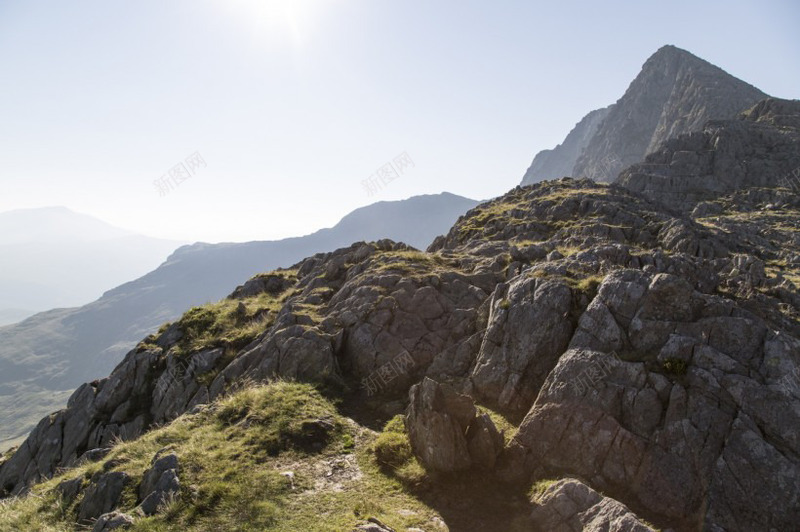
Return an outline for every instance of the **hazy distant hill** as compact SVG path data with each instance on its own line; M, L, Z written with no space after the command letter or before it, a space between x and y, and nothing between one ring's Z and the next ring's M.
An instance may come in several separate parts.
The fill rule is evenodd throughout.
M153 269L183 242L157 239L139 235L115 227L90 216L74 212L64 207L42 208L17 210L0 213L0 325L16 322L40 310L79 305L92 301L109 289Z
M417 196L401 201L381 202L356 210L343 218L335 227L321 230L307 236L274 241L222 244L200 243L179 248L158 268L140 278L108 291L98 300L79 308L55 310L38 314L18 324L0 328L0 441L18 436L31 428L30 423L64 402L65 396L53 395L53 404L27 404L31 395L45 391L69 390L81 383L107 374L140 339L166 321L176 318L189 307L226 297L232 288L257 273L292 264L314 253L333 250L357 241L390 238L424 249L435 237L447 231L458 217L476 205L476 201L450 194Z
M607 108L591 112L577 125L561 145L552 150L545 150L537 154L522 181L523 185L565 176L588 177L597 181L610 182L625 168L641 161L664 141L678 135L698 130L709 120L733 118L767 96L758 89L684 50L671 46L664 46L648 59L623 96L614 104Z

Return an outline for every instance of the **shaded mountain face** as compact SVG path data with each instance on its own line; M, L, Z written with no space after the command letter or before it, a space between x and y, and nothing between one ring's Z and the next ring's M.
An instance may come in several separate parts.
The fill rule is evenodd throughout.
M183 242L144 237L115 227L90 216L77 213L63 207L18 210L0 213L0 325L17 322L41 310L80 305L94 300L107 290L154 269Z
M356 240L375 240L388 236L409 241L420 247L428 245L434 237L446 231L457 218L478 202L450 194L444 193L393 202L381 202L354 211L333 228L321 230L311 235L277 241L234 244L196 244L179 248L161 266L140 278L108 291L98 300L79 308L54 310L38 314L16 325L0 328L0 442L26 433L40 416L63 404L63 395L49 394L53 402L31 401L33 394L65 390L107 374L140 339L163 323L179 316L190 307L218 300L230 292L230 288L259 272L294 263L304 257L317 252L335 249Z
M640 73L634 80L620 100L608 108L601 123L592 131L593 120L587 120L599 111L594 111L584 119L586 125L576 127L576 137L591 136L575 159L575 144L561 144L548 158L550 164L535 171L533 165L521 184L562 177L561 174L546 173L545 169L563 172L563 168L573 164L567 175L590 178L602 182L610 182L627 166L641 161L664 141L672 137L700 129L709 120L732 118L768 95L690 53L673 46L664 46L646 61Z
M635 164L623 171L616 182L679 211L690 212L701 202L714 200L720 196L753 187L783 187L798 192L800 188L800 101L768 99L758 103L735 120L709 122L700 130L670 139L647 157L643 163ZM709 210L712 206L700 206L698 213L720 214Z
M522 185L529 185L547 179L555 179L573 175L573 170L578 159L593 138L603 121L609 114L611 106L603 109L595 110L586 115L568 134L563 143L550 150L544 150L538 153L523 178Z
M546 529L561 518L607 530L616 517L632 524L628 530L650 530L636 514L664 530L792 530L800 516L800 415L800 389L794 377L800 364L800 269L775 264L779 245L800 253L800 242L785 239L800 220L800 198L777 189L758 189L763 201L782 201L779 216L767 216L735 233L682 216L621 186L565 179L515 189L468 212L424 253L390 241L363 243L306 258L290 268L254 277L222 302L186 313L180 320L145 339L105 378L77 388L65 409L43 419L23 445L0 465L0 487L13 494L78 462L82 455L96 456L116 438L132 439L216 400L243 383L280 378L321 383L358 404L363 416L412 400L405 422L411 447L425 468L451 474L476 468L479 478L528 488L539 479L577 478L551 485L525 518L532 529ZM475 400L520 425L505 443L490 418L475 411ZM753 202L737 212L736 200L722 198L733 221L763 204ZM100 489L99 477L78 484L85 500ZM113 461L101 466L120 475L128 465ZM575 515L558 514L559 501L569 500Z

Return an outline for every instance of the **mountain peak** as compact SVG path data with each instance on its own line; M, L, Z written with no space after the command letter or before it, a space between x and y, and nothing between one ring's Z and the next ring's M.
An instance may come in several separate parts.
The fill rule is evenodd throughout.
M665 57L684 57L697 59L703 61L701 59L690 52L686 50L671 44L667 44L659 48L654 54L650 56L650 59Z
M729 74L722 69L674 45L664 45L645 61L640 72L631 83L624 95L601 115L594 111L579 123L564 143L555 149L539 152L523 180L522 184L529 184L545 179L554 179L567 175L590 178L596 181L612 181L624 168L642 161L648 153L655 151L665 140L683 134L701 130L706 121L733 118L768 96L757 88ZM602 116L602 120L586 120L593 112L595 117Z

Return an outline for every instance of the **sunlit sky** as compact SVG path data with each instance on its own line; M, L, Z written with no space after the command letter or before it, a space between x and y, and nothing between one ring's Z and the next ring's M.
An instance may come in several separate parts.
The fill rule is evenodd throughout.
M193 241L241 241L302 235L333 224L350 211L373 202L446 191L477 199L494 197L517 185L536 151L556 145L585 113L618 100L649 55L666 43L684 48L775 96L800 99L800 3L793 1L562 2L443 0L268 0L0 1L0 211L60 204L150 236ZM361 182L404 152L415 163L370 197ZM154 182L196 153L206 164L192 166L194 174L161 196Z

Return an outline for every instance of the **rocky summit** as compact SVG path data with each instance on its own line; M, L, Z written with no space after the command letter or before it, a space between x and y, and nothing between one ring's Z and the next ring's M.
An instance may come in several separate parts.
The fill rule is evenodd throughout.
M604 182L612 181L624 168L641 161L665 141L679 135L700 130L708 120L731 119L768 96L756 88L682 49L669 45L661 48L647 60L622 97L610 107L592 112L581 121L558 147L537 154L521 183L526 185L545 179L554 179L566 176L578 176Z
M720 196L755 187L776 187L788 189L796 194L800 189L800 100L765 99L747 110L736 119L709 121L699 130L672 138L641 162L625 169L616 182L681 211L692 211L700 202L707 201L711 203L699 206L696 214L710 213L715 207L709 205Z
M141 342L108 377L78 387L66 408L43 419L19 448L0 460L0 489L13 498L0 506L0 523L54 523L55 531L90 522L98 531L112 527L207 530L238 523L272 523L270 530L317 530L302 516L327 514L340 530L712 530L717 531L794 530L800 518L800 245L800 199L789 190L747 179L691 214L657 203L648 191L566 178L516 189L472 209L424 252L390 240L362 243L307 258L292 267L256 276L218 303L196 307ZM772 101L753 108L741 124L780 129L786 104ZM314 383L319 392L292 382ZM58 501L59 515L46 513Z

